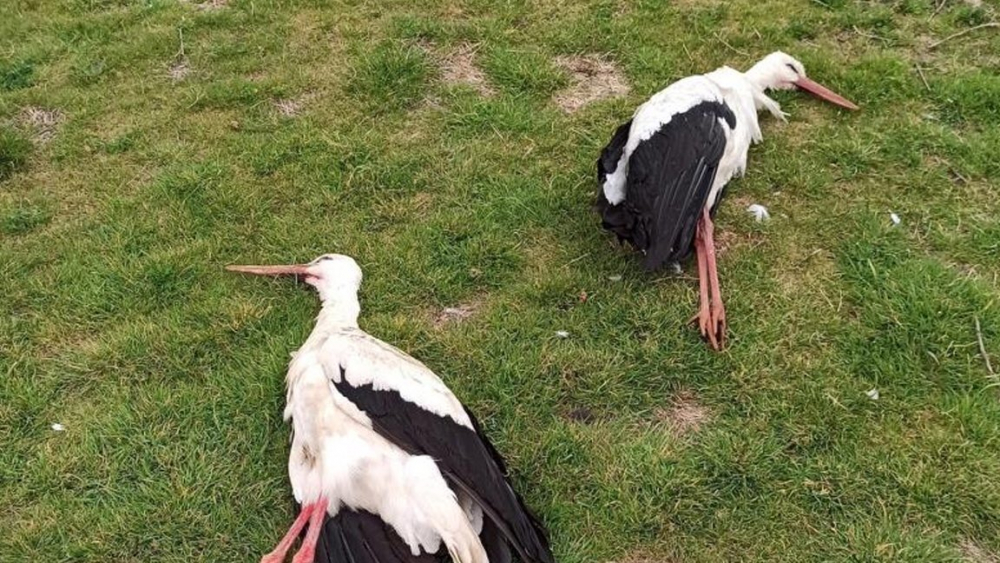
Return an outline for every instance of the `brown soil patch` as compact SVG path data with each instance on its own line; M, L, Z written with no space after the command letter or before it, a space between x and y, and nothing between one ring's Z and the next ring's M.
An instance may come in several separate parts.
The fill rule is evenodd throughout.
M479 304L474 302L459 305L452 307L444 307L436 316L434 322L435 328L440 328L445 325L454 322L461 322L469 318L475 314L479 308Z
M629 92L630 88L624 76L615 64L603 56L591 54L592 55L557 57L556 64L570 73L571 85L554 96L555 103L566 112L572 113L584 106L595 101L624 95Z
M959 545L959 550L964 560L970 563L1000 563L1000 556L990 552L981 547L971 540L967 539L963 539Z
M597 415L587 407L574 407L564 412L564 418L565 418L571 421L583 424L591 424L597 420Z
M691 391L682 390L674 394L668 407L657 409L654 414L657 421L667 426L673 435L682 436L697 431L708 421L710 414L707 408L701 405Z
M63 114L58 110L51 110L33 106L30 106L23 109L20 115L20 121L34 130L36 139L40 142L45 143L51 140L54 136L59 124L63 119Z
M450 85L466 85L471 87L480 95L484 97L492 97L496 92L490 85L487 78L483 72L476 64L476 47L469 44L462 44L457 49L438 58L438 64L444 82Z

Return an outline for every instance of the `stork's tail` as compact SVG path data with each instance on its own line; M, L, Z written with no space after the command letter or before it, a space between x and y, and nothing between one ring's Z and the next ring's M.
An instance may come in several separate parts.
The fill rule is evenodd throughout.
M326 518L318 541L314 563L442 563L447 560L443 554L423 554L415 556L403 540L391 527L376 516L364 511L353 511L343 507L337 515Z

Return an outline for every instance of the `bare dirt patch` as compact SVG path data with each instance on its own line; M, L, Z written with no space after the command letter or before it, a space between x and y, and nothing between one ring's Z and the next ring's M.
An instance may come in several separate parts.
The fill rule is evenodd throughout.
M310 94L306 94L295 98L273 100L272 104L275 109L282 117L291 118L297 117L301 112L304 107L314 96Z
M284 117L291 118L297 116L301 110L302 104L300 101L292 99L281 99L273 101L273 104L278 113Z
M568 409L562 415L568 420L582 424L590 424L597 421L598 417L593 411L586 407L580 406Z
M477 47L469 44L462 44L456 49L437 58L443 81L450 85L466 85L472 87L480 96L489 97L494 96L495 90L490 85L486 76L476 63L476 55Z
M61 111L52 109L47 109L34 106L28 106L23 109L20 114L20 122L34 130L36 139L41 143L45 143L51 140L55 135L57 128L63 119L63 115Z
M557 93L554 98L555 103L566 112L573 113L588 104L598 100L620 96L627 94L630 88L623 74L612 61L602 55L591 54L579 56L563 56L556 59L556 64L567 71L571 78L571 85Z
M959 545L959 550L964 560L970 563L1000 563L1000 556L990 552L981 547L971 540L966 538L961 541Z
M693 393L685 389L674 394L670 401L670 405L664 408L657 409L654 414L656 421L666 426L675 436L682 436L697 431L709 420L710 414L707 408L700 404Z
M191 72L190 66L188 64L186 59L179 61L168 69L168 77L174 82L178 82L186 78Z
M210 11L222 9L228 7L229 3L229 0L209 0L194 5L195 7L200 10Z
M449 51L437 47L434 43L427 41L418 41L415 46L422 50L434 61L440 72L442 81L449 85L462 85L472 87L480 96L489 97L495 96L495 90L490 84L485 74L476 63L478 45L464 43ZM430 100L432 105L436 104L437 100Z
M440 328L447 324L461 322L473 316L479 308L479 303L473 302L462 304L452 307L445 307L437 314L434 320L434 324L435 328Z

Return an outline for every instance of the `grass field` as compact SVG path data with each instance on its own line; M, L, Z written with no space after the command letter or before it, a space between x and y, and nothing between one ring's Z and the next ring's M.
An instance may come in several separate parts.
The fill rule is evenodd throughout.
M989 372L976 334L1000 370L1000 127L1000 34L996 1L696 0L513 0L341 1L4 0L0 38L0 561L253 561L273 546L294 514L285 471L288 431L280 419L285 362L311 328L317 300L294 284L226 275L224 264L305 261L327 251L354 255L365 270L362 327L427 362L477 414L513 468L517 484L549 526L558 558L565 563L739 561L1000 561L1000 379ZM765 141L751 151L748 176L733 183L717 222L732 341L725 353L713 354L684 323L697 307L692 264L680 275L643 273L636 257L601 231L593 212L594 160L612 131L642 100L675 78L727 64L743 69L776 48L800 57L812 76L862 105L850 115L791 92L776 95L791 116L787 125L763 116ZM583 104L571 68L584 59L619 74L618 95ZM756 224L743 209L751 202L768 206L773 220Z

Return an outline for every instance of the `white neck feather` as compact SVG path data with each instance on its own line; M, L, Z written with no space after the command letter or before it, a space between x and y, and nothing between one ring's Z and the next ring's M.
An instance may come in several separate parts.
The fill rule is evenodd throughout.
M354 328L358 327L358 319L360 312L360 304L358 298L357 291L343 286L336 287L325 287L320 292L320 298L322 302L322 307L316 321L316 329L324 329L350 327Z

